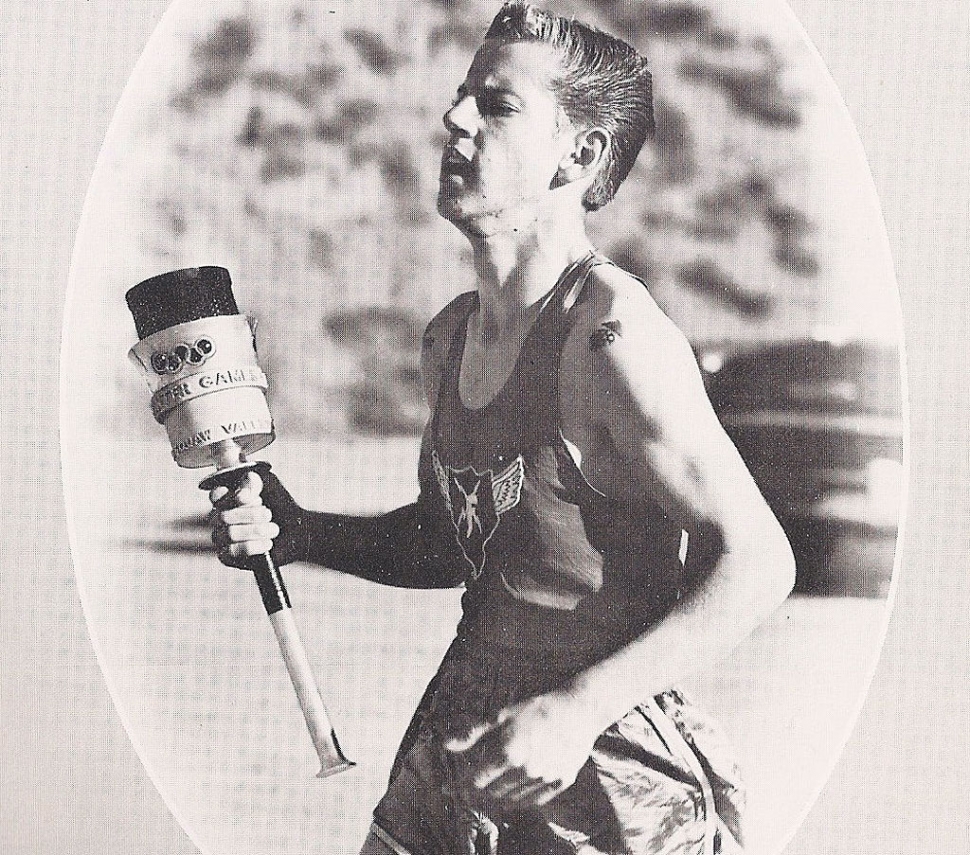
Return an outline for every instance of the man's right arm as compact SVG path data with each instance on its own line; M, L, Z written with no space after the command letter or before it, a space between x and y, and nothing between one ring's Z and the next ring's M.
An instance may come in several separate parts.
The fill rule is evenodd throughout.
M386 585L408 588L443 588L459 586L464 580L463 563L455 557L453 538L437 530L438 519L429 506L433 498L423 492L416 502L373 518L311 511L302 508L271 472L262 478L251 472L244 483L234 493L218 487L209 495L214 506L213 537L221 561L228 565L245 567L247 557L270 551L278 566L295 561L306 561ZM429 406L434 409L438 383L454 330L456 302L451 304L430 322L422 341L422 370Z
M448 554L447 541L435 537L423 497L414 503L375 517L365 517L309 511L296 503L275 475L250 473L239 489L231 493L224 488L217 488L210 494L215 510L213 537L221 562L246 569L249 557L269 551L278 567L298 560L315 564L389 586L408 588L445 588L459 586L464 579L457 572L461 565Z

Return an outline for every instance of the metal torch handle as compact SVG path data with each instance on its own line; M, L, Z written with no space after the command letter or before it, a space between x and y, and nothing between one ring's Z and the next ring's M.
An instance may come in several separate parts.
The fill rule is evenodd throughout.
M283 579L269 553L254 557L252 567L266 611L272 625L288 672L296 693L312 742L322 765L317 777L325 777L355 766L344 755L340 747L324 702L315 681L311 666L295 621Z
M272 625L288 672L296 693L312 742L322 765L317 777L326 777L352 767L356 764L345 757L339 745L326 708L316 684L313 672L292 613L290 600L281 572L268 552L251 558L247 566L254 574L265 609ZM238 465L215 473L204 480L200 486L204 490L220 485L234 489L248 471L264 473L271 467L265 462Z

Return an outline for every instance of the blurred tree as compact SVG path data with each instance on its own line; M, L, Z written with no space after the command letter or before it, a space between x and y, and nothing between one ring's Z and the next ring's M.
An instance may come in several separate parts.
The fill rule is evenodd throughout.
M465 0L423 0L392 4L361 21L307 0L254 4L224 0L225 15L187 46L183 77L170 97L170 121L160 123L164 153L143 189L150 212L144 236L150 253L171 263L225 263L248 289L248 307L262 319L261 354L274 377L273 405L286 430L415 430L424 406L415 374L415 339L389 334L391 318L404 318L417 330L436 308L472 283L462 239L437 218L434 205L443 113L494 10ZM751 340L811 324L813 285L826 270L816 242L816 223L803 202L809 192L801 130L805 96L790 82L791 50L711 2L563 0L547 4L628 38L652 58L657 115L656 168L644 156L613 203L592 219L593 238L620 263L644 278L660 303L695 341L722 335ZM362 326L359 342L345 334L349 316ZM380 349L368 343L380 330Z

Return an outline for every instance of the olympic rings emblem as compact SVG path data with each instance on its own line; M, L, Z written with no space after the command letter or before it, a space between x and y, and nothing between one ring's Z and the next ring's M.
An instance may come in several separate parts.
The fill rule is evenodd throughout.
M151 364L154 371L159 375L176 374L186 365L195 367L204 364L215 351L215 345L210 338L202 336L192 344L180 343L168 352L155 351L151 357Z

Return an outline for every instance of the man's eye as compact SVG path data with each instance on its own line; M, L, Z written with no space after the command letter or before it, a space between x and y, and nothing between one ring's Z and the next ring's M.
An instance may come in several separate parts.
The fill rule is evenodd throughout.
M484 92L474 96L478 113L483 116L507 116L517 112L516 106L500 95ZM460 89L451 101L451 108L455 108L472 93L465 90Z
M499 96L484 94L478 100L480 113L484 116L505 116L510 115L516 111L515 107L510 102Z

